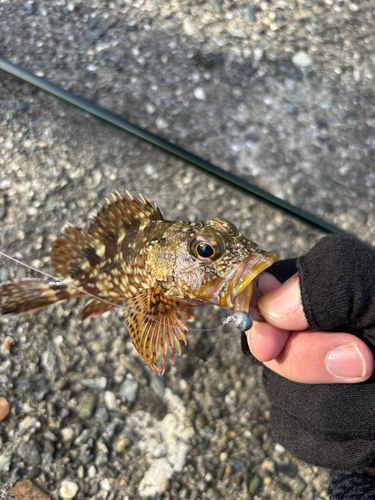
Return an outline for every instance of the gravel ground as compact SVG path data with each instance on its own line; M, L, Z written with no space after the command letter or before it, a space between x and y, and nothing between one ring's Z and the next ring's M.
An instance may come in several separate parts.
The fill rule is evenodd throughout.
M374 2L241 1L218 0L157 2L149 0L84 1L42 1L0 0L0 56L100 105L331 222L375 245L374 203L375 113ZM0 498L34 499L144 499L327 499L327 472L297 460L273 440L269 420L269 406L260 381L261 371L242 356L238 334L230 325L208 333L201 329L219 327L226 314L215 308L201 308L182 355L163 377L157 377L142 363L131 344L120 312L80 323L81 304L75 301L47 309L32 317L0 320L0 421L0 487ZM113 190L140 192L158 204L166 218L198 220L219 215L231 220L250 238L283 258L301 255L322 237L322 233L161 151L1 72L0 75L0 249L28 264L49 272L49 247L67 221L84 227L96 206ZM0 279L37 274L0 258Z

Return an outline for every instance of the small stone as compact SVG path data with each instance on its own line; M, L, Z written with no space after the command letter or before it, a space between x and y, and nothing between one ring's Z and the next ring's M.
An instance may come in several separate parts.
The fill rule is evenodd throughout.
M106 33L107 32L98 26L95 27L89 30L89 34L92 38L97 40L104 36Z
M278 453L283 453L285 452L285 448L281 445L282 444L276 443L275 447L275 451Z
M150 164L146 164L144 168L145 173L148 175L152 175L155 171L156 170L154 166Z
M206 100L206 94L203 88L202 87L198 87L194 89L194 96L199 100Z
M160 117L159 116L156 120L156 125L159 130L160 130L164 129L168 127L168 123L164 118Z
M249 486L249 492L250 494L254 494L255 492L259 487L261 482L259 477L258 476L254 476L252 480L250 481Z
M238 28L228 28L227 30L230 35L235 38L239 38L243 39L248 38L247 34L242 30Z
M163 397L165 393L165 385L161 377L160 377L156 375L151 375L150 385L150 389L157 395L160 397Z
M10 409L8 401L4 398L0 398L0 422L2 422L8 416Z
M100 483L100 486L102 490L109 492L110 492L111 488L110 482L108 478L104 478Z
M2 267L1 269L0 267L0 282L2 282L7 281L9 276L9 272L7 268ZM0 184L0 188L5 187L10 187L6 185L5 186L5 181L2 181ZM3 185L4 183L4 187Z
M102 390L106 389L107 381L106 377L98 377L100 378L92 379L84 379L82 382L84 386L90 389L97 390Z
M139 492L142 497L154 497L159 495L162 491L166 481L172 476L173 470L171 466L166 458L160 458L154 460L149 468L145 474L139 486Z
M116 409L116 398L115 394L111 391L105 391L104 396L104 402L106 406L107 410L112 411Z
M48 441L53 442L57 441L57 437L51 431L47 431L43 434L43 438Z
M102 407L103 408L99 408L96 412L96 415L101 423L103 424L107 422L109 418L108 412L106 408Z
M99 490L99 486L98 483L96 483L89 489L88 494L89 498L98 498L94 496L98 493Z
M2 455L0 455L0 471L4 472L8 472L9 471L12 457L12 453L6 453Z
M76 446L80 446L88 441L88 440L96 435L96 428L90 428L82 431L80 435L75 439L74 444Z
M80 465L77 470L77 476L81 479L85 478L84 477L85 471L83 465Z
M26 112L29 108L29 104L26 102L20 101L17 106L20 111Z
M74 430L70 427L66 427L61 430L61 436L62 442L66 443L72 440L74 440L73 439L75 435Z
M17 451L18 454L24 462L28 465L34 466L40 464L41 460L40 452L38 444L35 441L31 440L30 441L22 443L18 446Z
M96 476L96 467L93 465L91 465L88 469L87 476L88 474L88 477L92 478Z
M50 496L41 491L31 480L26 479L19 482L10 490L10 494L13 500L50 500Z
M195 35L197 31L195 26L192 22L187 19L186 18L183 22L183 27L185 34L189 36L193 36Z
M77 493L79 488L77 484L75 482L67 480L64 480L62 483L59 491L61 498L66 499L71 499L75 497Z
M208 425L205 425L199 432L200 435L206 439L210 440L213 436L215 432L214 428Z
M274 462L270 459L265 459L262 464L262 469L272 474L274 474L275 470L275 466Z
M37 11L37 6L35 1L30 1L30 0L26 2L23 8L24 11L29 15L34 15Z
M288 463L282 464L278 464L277 467L278 470L284 474L291 478L295 478L298 474L298 468L295 463L290 462Z
M125 398L128 402L133 403L136 401L138 393L139 388L139 384L135 379L131 379L129 378L124 381L121 386L119 390L119 395Z
M360 82L361 78L361 74L359 70L358 69L354 69L356 70L353 70L353 78L355 82L356 83Z
M146 110L149 115L152 115L156 110L156 108L152 103L148 102L145 105Z
M114 446L114 448L117 453L121 453L126 449L130 447L132 443L127 437L120 437L116 442Z
M359 9L359 5L355 3L350 3L349 6L349 10L354 11L352 12L357 12Z
M103 452L99 452L96 456L95 461L95 465L99 468L104 465L108 463L108 456L107 454Z
M85 392L87 393L83 393L79 400L78 406L77 408L77 412L80 418L83 420L90 419L93 414L96 405L97 399L97 397L95 393L91 392Z
M301 68L305 68L310 66L313 64L313 60L307 53L303 51L299 51L293 56L292 61L295 65Z
M216 13L220 14L222 10L221 7L221 6L218 0L209 0L209 2L213 8L213 9Z

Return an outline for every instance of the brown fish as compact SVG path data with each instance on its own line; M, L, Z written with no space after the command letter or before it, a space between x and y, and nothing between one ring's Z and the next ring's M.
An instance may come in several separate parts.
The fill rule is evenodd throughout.
M176 313L186 320L190 316L185 309L210 303L231 311L248 311L252 292L252 280L276 260L275 254L260 250L257 245L244 237L230 221L220 218L195 223L183 221L175 222L164 220L158 206L149 202L140 194L141 202L127 191L128 199L117 193L105 209L101 206L87 232L69 225L53 244L51 251L51 264L55 276L65 282L47 282L31 278L11 280L0 285L0 295L3 300L1 311L3 315L18 314L31 311L74 297L86 297L88 293L94 296L85 306L82 312L82 319L99 316L117 306L123 305L126 324L133 344L144 361L155 371L160 372L158 364L165 370L165 357L169 349L173 361L173 346L181 353L180 340L186 341L183 331L188 329Z

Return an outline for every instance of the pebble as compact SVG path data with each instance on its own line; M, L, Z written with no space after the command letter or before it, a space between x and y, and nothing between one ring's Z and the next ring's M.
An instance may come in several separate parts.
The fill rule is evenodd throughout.
M186 19L184 19L183 24L183 29L186 35L190 36L194 36L197 32L197 30L195 26L190 20Z
M37 5L35 1L30 0L26 2L23 8L24 11L29 15L34 15L37 11Z
M106 408L102 407L96 411L96 415L98 418L101 424L103 424L107 422L109 418L108 412Z
M171 466L166 458L160 458L154 460L144 476L139 486L139 493L141 497L153 497L160 494L166 482L172 476L173 470Z
M96 435L96 428L94 427L95 428L91 428L83 430L79 436L75 439L74 444L75 446L79 446L87 442L88 440Z
M79 399L78 407L77 408L77 412L79 416L82 420L89 419L93 414L96 405L97 399L97 397L95 393L91 392L85 392L87 393L83 393Z
M95 461L95 465L99 468L104 465L108 463L108 456L107 454L103 452L99 452L96 456Z
M66 443L72 440L74 440L73 439L75 435L74 430L70 427L66 427L61 430L61 436L62 442Z
M17 453L26 464L32 466L39 465L41 461L41 458L39 446L35 441L31 440L30 441L21 443L17 449Z
M43 438L48 441L53 442L57 441L57 437L52 432L48 430L43 434Z
M278 453L284 453L286 451L284 447L281 444L277 443L275 445L275 451Z
M8 401L4 398L0 398L0 422L2 422L8 416L10 409Z
M10 490L10 494L14 500L50 500L50 496L49 496L38 488L30 479L25 479L15 484L16 485Z
M64 480L62 483L59 491L61 498L66 499L71 499L75 497L77 493L79 488L77 484L75 482L67 480Z
M258 488L260 486L260 482L261 482L259 477L258 476L254 476L250 482L249 485L249 492L251 495L255 493L255 492Z
M228 28L227 30L228 32L232 37L246 39L244 38L248 38L247 34L242 30L238 28Z
M111 391L105 391L104 396L104 402L106 406L107 410L112 411L116 409L116 398L115 394Z
M156 122L156 125L159 130L166 129L168 127L168 123L164 118L160 117L158 117L155 122Z
M106 389L107 381L106 377L98 377L100 378L90 379L84 379L82 382L84 386L90 389L97 390L102 390Z
M295 65L301 68L305 68L310 66L313 64L313 60L307 53L303 51L300 51L293 55L292 61Z
M148 102L145 105L146 110L149 115L152 115L156 110L156 108L152 103Z
M361 74L359 70L358 69L354 69L356 70L353 70L353 78L356 83L360 82L361 78Z
M160 397L163 397L165 393L165 386L164 382L162 378L158 376L153 374L152 376L151 374L150 384L150 388L154 393Z
M104 478L100 483L100 486L102 490L109 492L110 492L111 488L110 482L108 478Z
M206 94L203 88L202 87L198 87L194 89L194 96L199 100L206 100Z
M129 378L124 381L121 386L119 390L119 394L120 396L125 398L128 402L133 403L137 400L137 397L139 388L139 384L135 379L131 379Z
M4 453L6 454L0 455L0 471L5 472L9 471L12 457L12 453Z
M90 465L88 469L87 476L88 474L88 477L92 478L96 476L96 467L94 465Z

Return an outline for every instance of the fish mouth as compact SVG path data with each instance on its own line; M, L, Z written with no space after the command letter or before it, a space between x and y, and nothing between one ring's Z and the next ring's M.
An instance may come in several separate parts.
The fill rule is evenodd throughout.
M276 254L268 252L260 251L243 262L238 268L231 279L228 288L227 287L228 293L220 295L220 306L231 311L238 312L236 311L250 312L250 304L252 293L252 282L257 276L275 262L276 258Z

